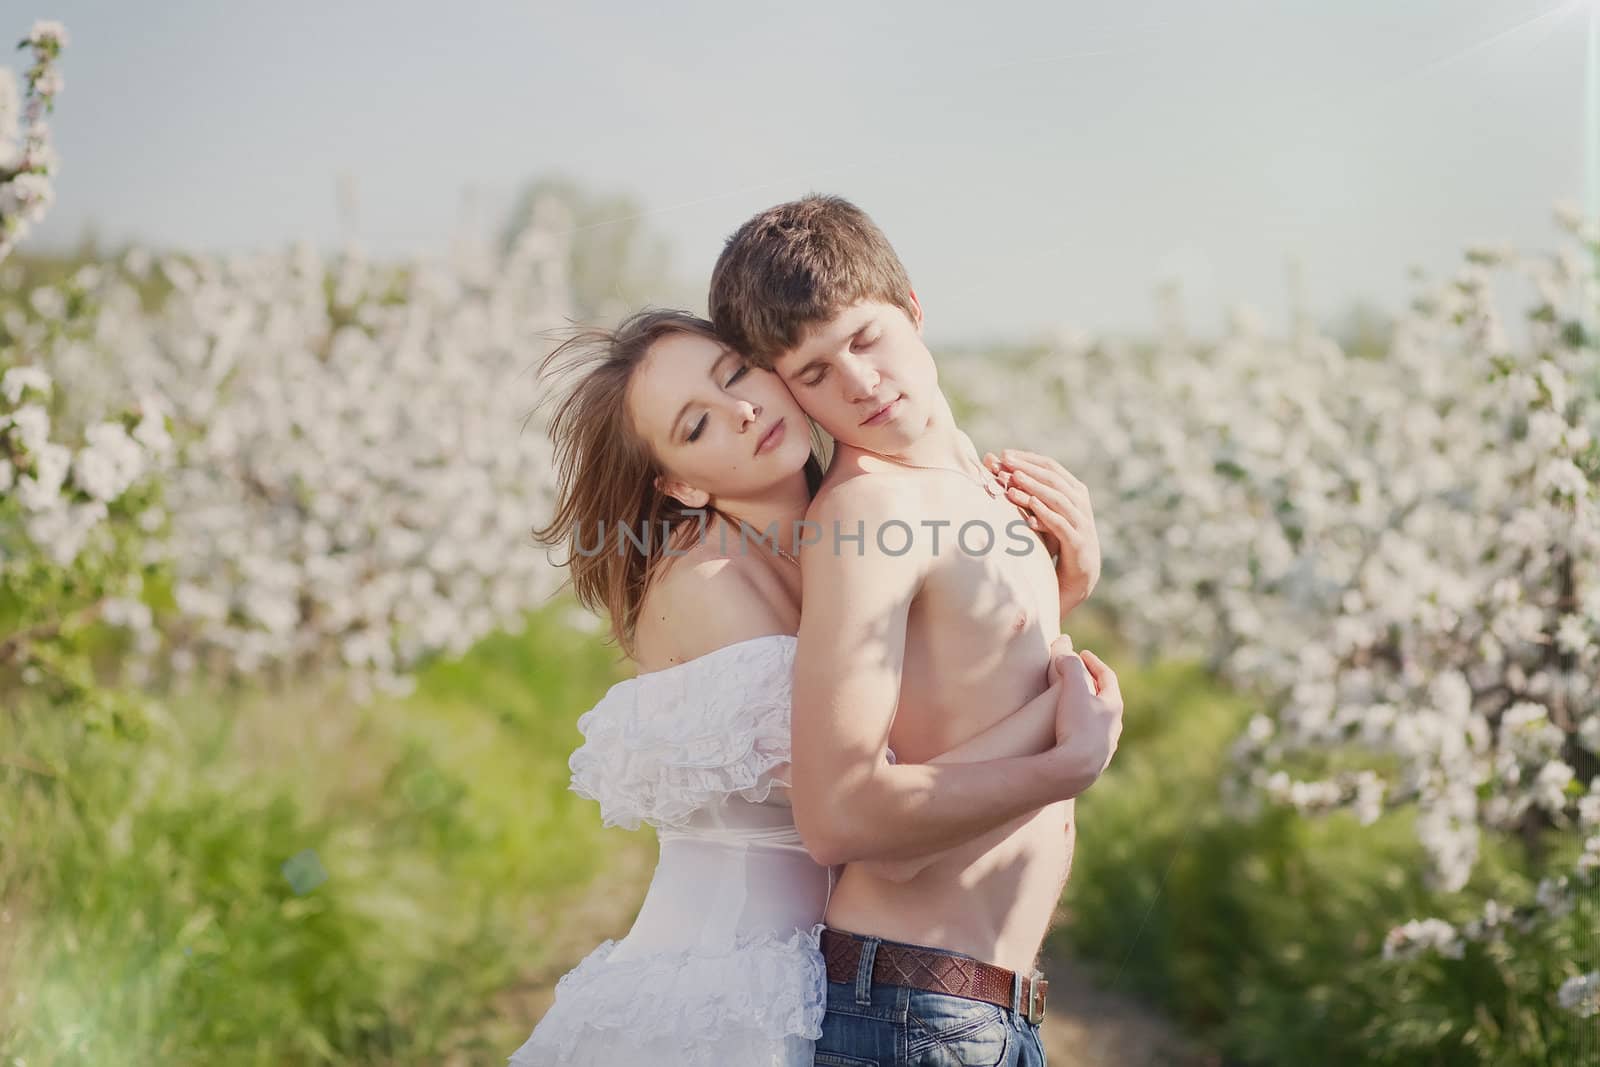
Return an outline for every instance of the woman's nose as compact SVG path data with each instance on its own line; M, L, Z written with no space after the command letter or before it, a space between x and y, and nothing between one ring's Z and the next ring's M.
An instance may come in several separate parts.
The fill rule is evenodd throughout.
M762 409L759 405L755 405L745 400L739 400L738 405L738 411L741 422L741 430L757 419L761 413Z

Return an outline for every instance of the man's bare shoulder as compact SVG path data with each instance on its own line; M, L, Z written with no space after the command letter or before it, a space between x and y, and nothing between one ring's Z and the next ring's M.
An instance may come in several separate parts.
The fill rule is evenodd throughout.
M917 507L922 501L924 489L922 483L908 472L864 465L858 455L836 457L808 510L807 518L813 521L871 519L885 519L918 514Z

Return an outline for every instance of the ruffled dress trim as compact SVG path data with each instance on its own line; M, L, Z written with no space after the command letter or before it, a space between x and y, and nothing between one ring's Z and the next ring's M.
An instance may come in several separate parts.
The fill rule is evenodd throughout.
M812 1043L820 1034L825 1005L825 969L818 945L817 927L788 936L764 935L742 941L731 954L697 955L673 952L610 961L616 942L605 942L557 983L555 1002L526 1043L509 1058L513 1067L546 1067L576 1065L670 1064L674 1067L793 1067L811 1062Z
M569 758L572 791L598 802L605 825L636 829L642 820L658 826L683 826L692 814L732 795L757 804L767 799L773 788L789 785L790 715L795 638L790 635L768 635L733 644L686 662L617 683L577 723L586 740Z

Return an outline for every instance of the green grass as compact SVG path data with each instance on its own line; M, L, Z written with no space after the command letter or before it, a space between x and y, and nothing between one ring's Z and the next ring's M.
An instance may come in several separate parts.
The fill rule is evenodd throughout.
M1530 898L1535 880L1522 852L1485 840L1485 860L1465 894L1435 898L1424 885L1422 856L1408 818L1398 813L1363 828L1346 814L1311 820L1277 808L1245 822L1227 816L1219 798L1228 748L1254 707L1219 685L1197 666L1167 663L1119 672L1128 701L1123 738L1111 772L1079 801L1079 852L1064 900L1070 917L1053 935L1054 948L1096 961L1112 990L1141 994L1237 1064L1554 1064L1582 1042L1581 1023L1553 1009L1551 994L1562 977L1552 964L1583 953L1581 928L1595 911L1582 909L1546 944L1530 941L1468 951L1466 959L1402 965L1381 960L1382 936L1395 924L1431 914L1462 921L1490 895L1506 902Z
M524 635L490 637L461 659L430 666L412 697L358 708L325 684L169 699L132 735L15 697L0 709L0 1066L143 1065L267 1067L500 1063L534 1022L526 990L563 969L574 944L594 936L574 915L606 865L646 845L648 836L602 830L595 807L567 792L567 756L578 740L574 719L625 671L613 648L564 627L560 605L534 618ZM1493 849L1473 890L1457 902L1434 900L1422 885L1420 854L1404 817L1362 829L1345 817L1308 821L1280 811L1241 823L1223 813L1218 792L1227 748L1253 706L1189 664L1134 665L1092 622L1074 619L1073 636L1117 665L1130 705L1114 770L1079 802L1079 852L1053 948L1097 961L1110 988L1147 997L1237 1065L1560 1063L1576 1031L1550 1031L1545 1007L1573 943L1519 944L1451 963L1383 964L1378 947L1389 926L1419 915L1446 914L1488 894L1516 900L1531 892L1525 859Z
M496 1063L525 1036L532 1019L496 1017L496 1000L539 967L564 907L629 836L601 829L595 807L567 793L566 757L578 740L574 719L620 675L614 651L564 628L555 609L534 619L525 635L491 637L462 659L427 669L414 696L358 709L325 686L174 699L137 743L22 703L0 715L0 842L0 1063L130 1065L437 1064L451 1058ZM310 851L311 880L292 882L283 865Z

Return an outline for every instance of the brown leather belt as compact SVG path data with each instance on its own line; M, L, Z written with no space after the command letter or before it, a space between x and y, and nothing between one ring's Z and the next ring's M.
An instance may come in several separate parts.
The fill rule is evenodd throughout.
M1037 1026L1044 1018L1048 981L1037 975L1022 978L1018 1000L1013 1000L1014 987L1018 979L1016 972L964 956L929 948L881 940L878 945L873 962L872 981L876 984L894 985L977 1000L1008 1009L1019 1003L1027 1021ZM824 927L820 940L829 982L855 983L866 938Z

